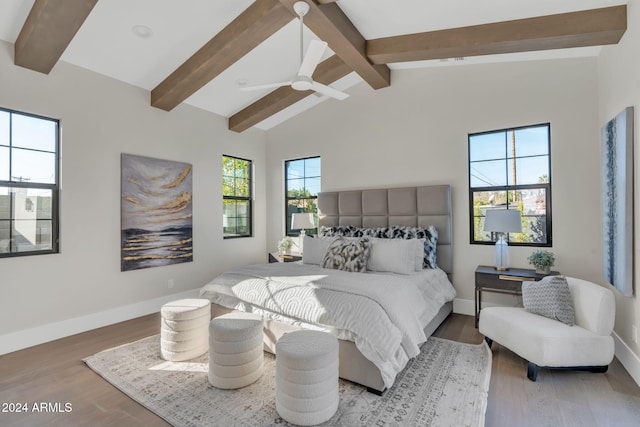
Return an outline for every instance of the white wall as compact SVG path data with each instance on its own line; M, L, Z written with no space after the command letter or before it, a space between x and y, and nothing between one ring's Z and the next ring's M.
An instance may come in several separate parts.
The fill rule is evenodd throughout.
M469 244L467 137L469 133L550 122L552 153L553 250L557 259L555 268L566 274L600 282L599 132L597 114L596 58L443 67L418 70L392 71L392 86L375 92L363 83L351 90L351 97L342 102L330 101L268 132L267 172L268 188L268 244L273 246L283 233L282 162L286 159L316 155L322 156L322 191L445 183L452 184L454 225L454 283L460 299L467 300L466 308L473 307L474 271L478 264L494 264L493 248ZM512 266L529 267L526 258L533 248L511 248ZM494 296L487 294L487 300L496 300ZM511 296L506 304L516 303Z
M13 46L4 42L0 46L0 107L61 119L61 254L0 259L0 338L5 349L13 348L3 338L20 336L25 329L32 332L42 326L59 322L68 326L77 318L85 320L94 313L112 310L121 320L138 314L135 304L201 287L218 273L232 266L266 261L265 135L263 131L250 131L240 134L227 131L226 119L183 104L170 113L150 107L148 92L65 63L58 63L48 76L13 65ZM128 153L189 163L193 164L194 262L120 273L120 153ZM253 160L256 171L254 222L254 238L222 240L221 157L224 153ZM56 331L43 333L42 339L55 338ZM167 288L169 278L175 281L174 289Z
M638 296L640 290L638 286L637 277L640 266L640 249L638 245L640 234L640 187L638 178L640 166L640 152L638 148L640 139L640 55L640 25L640 0L629 0L628 5L628 29L618 45L605 47L598 59L599 107L598 125L602 126L620 112L629 106L633 106L635 111L634 124L635 128L634 137L634 161L635 165L634 182L635 190L634 221L635 225L634 236L634 244L635 248L634 265L635 272L634 279L635 295L631 298L625 297L615 290L617 311L616 322L616 331L635 354L640 359L640 345L631 340L631 328L634 324L640 331L640 300Z

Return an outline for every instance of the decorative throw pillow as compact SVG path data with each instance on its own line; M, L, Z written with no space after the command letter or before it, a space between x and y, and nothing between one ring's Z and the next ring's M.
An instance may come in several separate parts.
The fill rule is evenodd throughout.
M417 227L403 226L392 226L390 232L390 238L410 239L413 238L422 238L426 236L419 234L424 234L422 229Z
M305 235L303 242L303 247L302 264L310 264L321 265L328 248L335 238L331 237L313 237Z
M319 235L322 237L327 237L342 236L353 237L356 227L348 225L343 226L336 226L332 227L322 226Z
M575 316L573 304L568 284L564 276L547 276L536 282L522 282L522 296L524 309L529 312L557 320L570 326L575 325Z
M426 268L435 269L437 268L437 249L438 233L436 228L432 224L424 230L425 232L424 255L424 265Z
M377 238L388 238L389 236L389 230L391 230L387 227L379 227L375 228L366 228L358 229L362 231L362 236L365 236Z
M322 262L322 267L352 272L365 272L371 249L371 243L370 239L366 237L352 240L347 240L341 237L337 237L329 246Z

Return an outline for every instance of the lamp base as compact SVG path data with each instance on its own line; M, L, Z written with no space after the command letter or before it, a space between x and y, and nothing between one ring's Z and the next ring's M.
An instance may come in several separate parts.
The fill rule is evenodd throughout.
M497 271L507 271L509 263L508 250L508 245L504 238L504 233L501 233L495 245L495 252L496 256L495 267Z
M303 244L306 233L305 234L305 229L301 229L299 237L299 254L302 255L303 255Z

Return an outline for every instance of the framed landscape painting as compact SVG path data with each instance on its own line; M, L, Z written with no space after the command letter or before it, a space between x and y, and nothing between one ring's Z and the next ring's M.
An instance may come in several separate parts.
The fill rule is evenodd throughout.
M126 271L193 261L192 210L192 165L184 163L126 154L121 154L121 271Z
M633 163L633 122L634 112L633 107L628 107L605 125L602 129L602 182L603 204L602 208L603 218L603 277L624 295L633 296Z

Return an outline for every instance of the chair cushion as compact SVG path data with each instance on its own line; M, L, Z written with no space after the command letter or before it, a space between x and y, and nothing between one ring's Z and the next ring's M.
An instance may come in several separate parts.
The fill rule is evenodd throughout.
M524 308L529 312L557 320L570 326L575 325L575 317L572 298L566 278L563 276L547 276L536 282L523 282L522 287L522 299Z
M611 336L598 335L578 325L569 326L554 320L528 312L522 308L516 307L490 307L481 309L479 324L479 331L486 336L508 348L521 357L540 366L549 367L567 367L600 366L608 365L612 361L614 354L614 342Z

